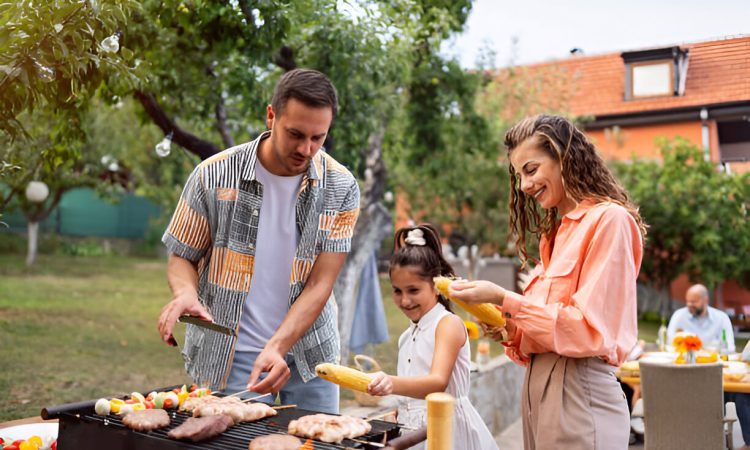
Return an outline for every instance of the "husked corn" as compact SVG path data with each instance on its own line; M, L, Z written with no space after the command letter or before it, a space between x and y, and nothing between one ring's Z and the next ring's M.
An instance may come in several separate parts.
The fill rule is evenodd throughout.
M451 301L455 303L482 322L495 327L504 327L506 322L500 310L492 304L487 303L481 304L469 304L448 295L448 286L453 280L443 276L433 278L436 287L440 292L443 295Z
M372 379L370 375L355 369L330 363L323 363L317 365L315 369L318 376L326 380L347 388L353 389L362 392L367 392L367 388Z

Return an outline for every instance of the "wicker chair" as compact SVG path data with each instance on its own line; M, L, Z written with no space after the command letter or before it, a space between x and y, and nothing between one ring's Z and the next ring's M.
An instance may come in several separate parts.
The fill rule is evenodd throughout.
M726 421L724 415L722 376L722 367L721 363L680 365L641 361L640 365L643 400L643 412L645 427L645 449L674 450L699 449L733 449L732 434L732 418ZM728 410L734 411L734 403Z

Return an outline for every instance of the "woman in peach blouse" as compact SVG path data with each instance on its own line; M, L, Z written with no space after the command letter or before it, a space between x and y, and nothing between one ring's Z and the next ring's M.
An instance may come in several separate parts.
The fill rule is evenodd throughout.
M527 368L521 401L525 449L628 449L629 415L625 397L614 373L637 341L636 281L641 261L645 225L634 205L584 134L563 117L537 116L523 120L507 132L505 140L510 162L510 230L523 265L527 262L526 236L533 234L540 239L540 257L522 296L488 281L455 281L450 286L450 294L469 303L494 303L500 306L507 321L506 355Z

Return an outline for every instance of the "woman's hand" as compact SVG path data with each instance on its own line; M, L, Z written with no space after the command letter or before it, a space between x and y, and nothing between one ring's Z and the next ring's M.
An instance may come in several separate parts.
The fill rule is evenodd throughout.
M502 306L506 291L501 287L491 282L482 280L469 281L465 280L455 280L448 286L449 295L454 298L469 303L493 303Z
M484 335L498 342L506 342L512 340L514 335L516 331L516 325L509 321L504 327L497 327L493 326L480 322L480 326L484 333Z
M373 379L368 386L368 394L378 396L383 396L392 394L393 390L393 383L390 376L385 373L383 371L372 373Z

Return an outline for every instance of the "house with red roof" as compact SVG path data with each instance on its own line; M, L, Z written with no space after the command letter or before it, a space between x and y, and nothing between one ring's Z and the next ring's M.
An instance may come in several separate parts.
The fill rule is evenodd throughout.
M573 55L566 59L505 69L497 73L498 82L510 81L514 71L522 71L526 76L513 78L516 82L533 83L541 102L540 111L565 111L582 119L586 132L595 143L605 159L628 159L632 157L659 158L655 138L681 136L704 148L706 157L727 171L750 172L750 35L709 41L588 56ZM716 296L720 307L738 307L750 304L750 293L742 289L732 280L717 288ZM689 284L686 276L673 283L671 297L682 299Z

